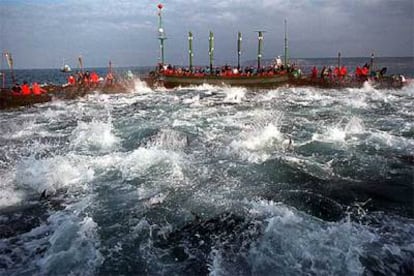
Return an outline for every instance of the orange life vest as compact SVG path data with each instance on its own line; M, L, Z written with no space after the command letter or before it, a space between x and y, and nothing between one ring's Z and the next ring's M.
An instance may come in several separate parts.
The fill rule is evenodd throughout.
M22 95L29 95L31 94L29 85L27 84L23 84L21 87Z

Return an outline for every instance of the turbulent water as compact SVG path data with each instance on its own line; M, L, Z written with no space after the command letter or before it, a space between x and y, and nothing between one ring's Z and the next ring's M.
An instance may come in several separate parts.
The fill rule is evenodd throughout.
M376 90L367 85L361 89L328 90L284 87L274 90L252 91L241 88L227 88L206 86L172 90L151 90L138 80L134 91L130 94L108 95L93 94L73 101L56 101L31 107L0 112L0 274L15 275L113 275L117 274L172 275L412 275L414 264L414 172L414 85L398 90Z

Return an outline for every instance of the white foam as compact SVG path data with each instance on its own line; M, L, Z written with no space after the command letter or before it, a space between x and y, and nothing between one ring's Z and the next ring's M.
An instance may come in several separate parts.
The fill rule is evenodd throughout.
M247 90L246 88L236 87L232 87L230 88L226 88L224 91L226 95L224 99L223 100L224 103L240 103L245 97Z
M154 91L148 86L146 82L138 78L134 80L134 91L135 93L144 94L153 93Z
M157 166L160 173L165 173L172 172L169 170L165 171L165 166L171 168L171 164L179 162L180 158L176 153L164 150L154 149L138 148L124 158L119 166L120 171L125 179L132 179L138 177L142 175L153 166Z
M113 150L117 148L121 140L113 133L113 126L111 122L102 122L94 120L88 123L80 121L75 129L74 129L70 138L70 144L73 149L77 149L85 151L91 151L96 150L100 152L108 152Z
M24 159L17 165L15 173L15 181L17 186L23 188L36 191L40 193L46 190L50 193L56 192L56 190L64 188L79 189L83 189L86 184L94 178L94 171L87 166L83 161L82 158L72 155L66 156L58 156L47 159L38 159L31 157Z
M352 117L349 121L345 126L341 126L341 123L336 125L327 127L323 134L314 133L311 140L315 140L327 142L337 142L344 143L349 136L362 133L366 130L365 129L363 122L360 118L356 117Z
M200 95L198 95L200 94L196 95L190 99L187 99L189 98L183 100L183 103L186 104L192 105L195 106L200 106Z
M249 261L252 266L252 274L259 275L271 269L278 269L278 273L291 275L308 274L323 275L327 274L346 275L357 275L363 273L364 268L360 261L360 256L364 248L365 243L374 241L378 238L366 229L358 225L345 221L328 223L273 202L264 201L252 202L252 214L267 217L267 225L262 236L250 250L249 255Z
M87 216L80 220L76 217L58 212L50 217L48 221L52 224L53 232L49 239L50 246L46 252L43 258L36 263L40 268L41 274L54 275L62 275L66 274L81 275L93 275L99 265L103 263L104 259L102 255L99 251L100 243L98 238L97 229L98 225L94 222L92 218Z
M287 142L285 138L281 132L279 126L282 116L283 115L279 115L276 120L276 122L271 122L264 124L257 124L252 126L251 128L247 129L240 134L238 139L233 140L230 144L230 148L235 150L243 157L251 162L261 162L267 160L271 155L274 150L280 150L285 148Z

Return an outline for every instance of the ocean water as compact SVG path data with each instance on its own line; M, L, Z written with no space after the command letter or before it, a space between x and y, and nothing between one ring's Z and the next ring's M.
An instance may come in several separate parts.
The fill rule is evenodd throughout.
M377 90L367 85L360 89L329 90L306 87L282 87L273 90L253 91L243 88L205 86L174 89L151 89L137 79L134 90L127 94L104 95L96 93L78 99L52 102L0 112L0 274L9 275L322 275L412 275L414 264L414 83L399 90ZM27 78L37 79L39 70L24 72ZM50 71L45 76L56 82Z

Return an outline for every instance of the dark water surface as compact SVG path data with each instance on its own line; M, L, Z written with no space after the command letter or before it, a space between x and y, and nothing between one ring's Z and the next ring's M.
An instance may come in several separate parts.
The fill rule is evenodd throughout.
M376 90L368 85L360 89L324 90L313 88L286 88L254 92L241 88L227 88L207 86L172 90L151 90L138 80L132 94L106 95L96 94L70 101L56 101L31 107L0 112L0 274L15 275L166 275L409 275L413 274L414 246L414 106L414 88L412 84L400 90ZM45 190L48 198L39 199Z

